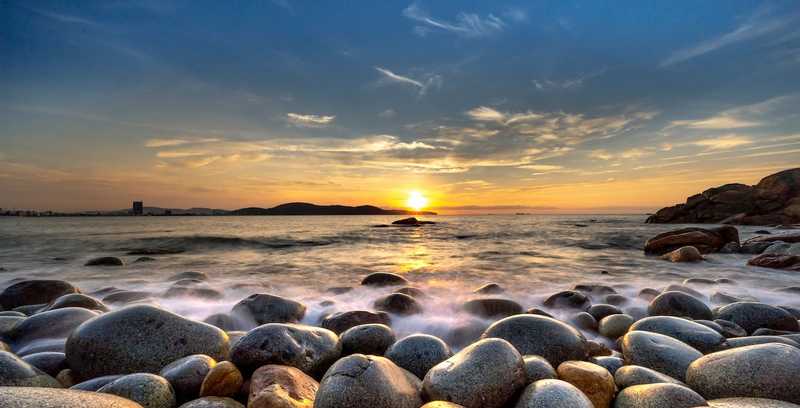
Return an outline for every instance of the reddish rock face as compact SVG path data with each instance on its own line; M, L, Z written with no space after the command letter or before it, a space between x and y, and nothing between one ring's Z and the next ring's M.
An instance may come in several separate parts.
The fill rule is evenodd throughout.
M664 208L648 218L647 223L719 223L749 225L788 224L800 222L800 168L783 171L766 177L754 186L735 183L712 188L688 198L686 203Z
M645 244L644 250L646 254L663 255L685 246L693 246L701 253L705 254L719 251L724 245L730 242L739 243L738 231L735 227L727 226L711 229L695 228L687 228L666 232L658 235L648 240Z
M796 271L800 271L800 256L791 255L769 254L763 254L748 260L748 265L755 266L777 269L780 269Z

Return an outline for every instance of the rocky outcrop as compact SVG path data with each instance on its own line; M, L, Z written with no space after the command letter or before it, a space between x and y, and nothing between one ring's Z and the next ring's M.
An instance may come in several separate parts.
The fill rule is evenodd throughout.
M739 184L728 184L718 187L712 188L688 198L686 203L664 208L647 219L647 223L719 223L743 225L759 225L800 223L800 167L783 171L766 177L754 186Z
M644 250L646 254L655 255L665 255L686 246L691 246L695 248L702 254L718 252L728 243L734 243L738 245L740 241L738 231L735 227L727 226L708 229L691 227L665 232L657 235L649 239L645 242Z

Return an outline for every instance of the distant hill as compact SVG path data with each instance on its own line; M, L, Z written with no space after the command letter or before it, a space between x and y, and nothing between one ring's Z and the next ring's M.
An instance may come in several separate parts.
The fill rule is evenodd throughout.
M436 215L436 212L423 211L419 212L402 210L388 210L369 205L356 206L330 205L318 205L310 203L294 202L279 205L268 209L255 207L249 207L236 210L230 212L231 215Z

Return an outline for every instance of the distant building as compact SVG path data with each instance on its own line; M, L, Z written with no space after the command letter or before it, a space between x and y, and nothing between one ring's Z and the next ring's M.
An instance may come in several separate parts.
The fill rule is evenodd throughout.
M134 201L132 205L132 214L135 216L143 215L144 214L143 209L143 202L141 201Z

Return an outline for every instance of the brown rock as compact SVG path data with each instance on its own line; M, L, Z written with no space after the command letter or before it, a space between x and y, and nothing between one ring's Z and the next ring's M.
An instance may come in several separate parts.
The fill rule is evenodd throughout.
M646 254L662 255L685 246L693 246L701 253L710 253L719 251L726 243L733 242L739 243L739 238L738 231L735 227L729 226L723 226L717 228L707 229L691 227L666 232L658 235L646 241L644 250Z
M763 254L753 258L748 261L748 265L768 268L779 269L794 271L800 271L800 256L792 255L770 254Z
M233 363L227 361L223 361L212 367L208 373L202 383L199 396L204 397L208 396L227 397L235 395L239 390L243 383L244 379L241 373Z
M662 259L668 260L675 263L682 262L698 262L704 259L698 249L692 246L685 246L677 249L666 254L662 256Z
M559 378L573 385L582 391L591 401L595 408L609 408L616 392L614 377L604 368L598 365L587 362L579 361L567 361L558 366L557 371Z
M248 408L312 408L319 385L314 379L294 367L275 365L265 365L256 370L251 377Z

